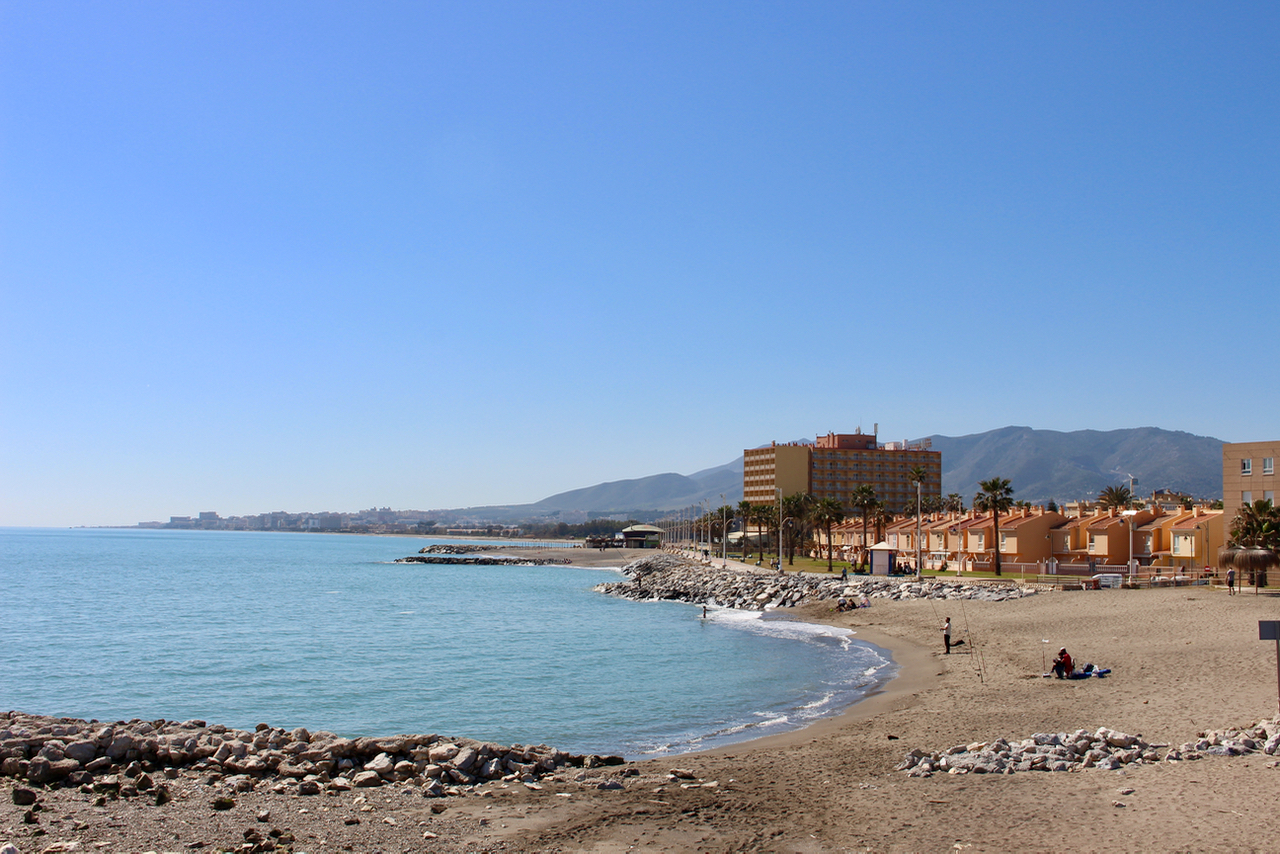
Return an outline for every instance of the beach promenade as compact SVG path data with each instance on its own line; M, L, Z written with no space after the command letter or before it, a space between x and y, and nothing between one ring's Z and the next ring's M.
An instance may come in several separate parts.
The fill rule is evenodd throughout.
M885 689L842 714L800 731L702 753L612 767L561 770L533 786L494 782L462 797L427 799L392 786L304 798L265 787L241 794L237 809L217 813L208 806L217 782L174 780L175 799L163 808L111 800L99 808L74 788L39 793L47 808L36 816L45 835L36 837L7 793L15 781L0 778L0 838L27 854L62 840L80 839L84 850L186 850L193 839L215 846L246 838L245 832L287 826L295 850L472 851L786 851L1274 851L1280 780L1277 758L1262 753L1127 765L1120 770L909 776L898 767L907 752L1105 727L1140 736L1148 743L1178 746L1208 731L1251 725L1277 715L1276 645L1258 640L1258 620L1276 619L1280 605L1275 598L1196 587L1148 590L1052 591L1005 602L914 600L836 614L829 601L792 608L795 617L850 628L858 638L891 650L901 672ZM1078 661L1113 669L1107 679L1067 681L1041 677L1059 647L1066 647ZM617 566L643 553L579 551L574 563ZM963 646L944 656L940 626L948 615Z

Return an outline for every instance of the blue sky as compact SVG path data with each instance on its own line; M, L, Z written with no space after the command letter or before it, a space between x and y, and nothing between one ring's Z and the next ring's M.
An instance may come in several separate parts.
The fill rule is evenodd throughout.
M528 501L598 482L716 466L759 444L879 425L882 439L970 434L1013 424L1063 430L1156 426L1236 441L1280 438L1275 373L1280 233L1280 8L1271 3L962 3L0 2L0 525L124 524L196 513L451 507Z

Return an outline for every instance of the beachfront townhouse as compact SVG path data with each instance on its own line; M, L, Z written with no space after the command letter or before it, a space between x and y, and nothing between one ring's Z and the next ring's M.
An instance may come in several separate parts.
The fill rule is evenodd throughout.
M1208 568L1216 568L1218 551L1224 546L1224 526L1225 514L1221 511L1203 510L1197 507L1191 511L1181 514L1171 521L1168 527L1169 544L1168 563L1163 565L1182 571L1186 574Z
M1076 565L1106 563L1102 558L1109 539L1105 532L1093 527L1102 520L1108 518L1107 513L1095 513L1069 518L1056 529L1057 536L1051 535L1050 539L1054 550L1052 556L1058 563ZM1116 524L1112 515L1112 524Z
M1167 548L1167 533L1161 522L1183 511L1177 510L1153 512L1151 519L1136 522L1133 543L1133 556L1139 567L1152 566L1160 551Z
M1049 560L1053 555L1050 532L1066 521L1066 516L1056 511L1047 511L1041 505L1030 508L1022 508L1000 519L1000 549L1003 560L1020 563L1034 563Z
M914 516L907 516L897 518L886 526L884 540L889 547L904 555L910 554L914 556L916 548L916 520Z
M926 521L922 531L923 545L926 553L925 564L926 569L955 569L958 564L958 559L961 549L960 543L962 539L959 525L960 515L955 513L936 514Z

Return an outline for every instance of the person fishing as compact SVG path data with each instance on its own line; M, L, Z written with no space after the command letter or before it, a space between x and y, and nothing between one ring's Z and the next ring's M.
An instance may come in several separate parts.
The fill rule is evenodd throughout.
M1052 668L1057 678L1062 679L1070 679L1074 671L1074 663L1066 648L1062 648L1055 659Z

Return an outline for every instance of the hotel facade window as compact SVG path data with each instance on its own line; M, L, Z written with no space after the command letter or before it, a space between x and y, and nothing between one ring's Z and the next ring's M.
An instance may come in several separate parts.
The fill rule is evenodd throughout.
M1241 476L1250 476L1252 473L1252 458L1246 458L1241 460Z
M1262 473L1265 475L1274 475L1274 457L1264 457L1262 461Z
M1252 504L1252 491L1242 491L1241 495L1242 505L1248 505Z

